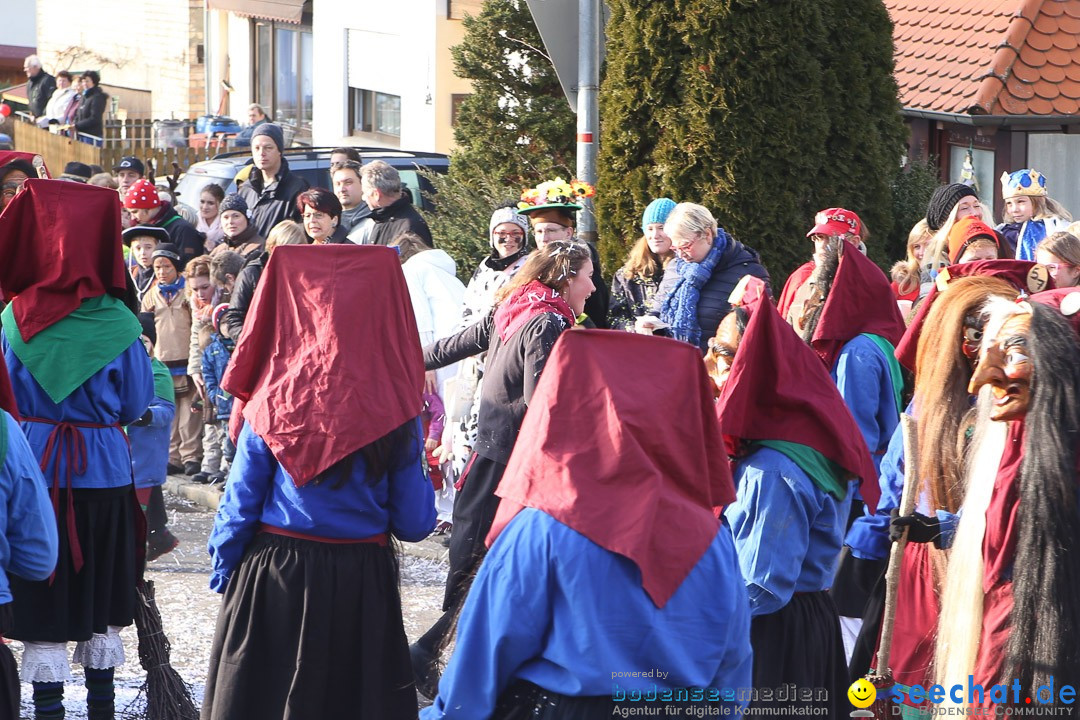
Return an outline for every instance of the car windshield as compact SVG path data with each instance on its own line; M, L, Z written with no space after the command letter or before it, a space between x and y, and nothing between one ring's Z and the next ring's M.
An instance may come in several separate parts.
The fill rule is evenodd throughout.
M203 188L210 183L215 183L221 186L227 193L235 191L232 177L222 177L201 173L192 173L188 172L180 179L177 186L177 192L178 198L181 202L194 208L198 207L199 196Z

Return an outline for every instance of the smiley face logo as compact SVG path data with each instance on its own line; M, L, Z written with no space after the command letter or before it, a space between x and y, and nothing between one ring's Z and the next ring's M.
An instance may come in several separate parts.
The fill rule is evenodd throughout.
M874 685L864 678L860 678L849 687L848 694L848 699L854 707L862 709L868 707L873 704L876 698L876 689Z

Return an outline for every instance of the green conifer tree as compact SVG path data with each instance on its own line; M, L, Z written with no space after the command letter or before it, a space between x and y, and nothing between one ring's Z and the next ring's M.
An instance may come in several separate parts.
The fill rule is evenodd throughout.
M452 51L456 75L472 80L473 92L462 102L454 132L457 148L452 161L452 173L464 177L474 174L484 174L508 184L533 186L554 172L567 178L575 164L575 118L563 93L538 31L524 0L487 0L478 16L464 19L465 37Z
M522 189L559 175L570 180L575 162L575 120L527 6L524 0L486 0L478 16L464 18L464 40L452 50L456 75L472 81L472 92L461 104L454 132L457 147L452 154L449 174L429 176L435 188L436 212L426 215L437 245L456 257L459 275L466 280L489 249L486 227L492 210L519 198Z
M887 189L897 173L901 151L895 84L867 71L867 65L891 70L891 26L864 6L881 0L859 0L864 12L854 21L843 17L846 10L804 0L673 0L664 4L644 0L609 0L611 16L607 29L607 70L601 85L601 145L597 202L602 252L608 263L623 255L645 203L662 195L706 205L733 236L762 253L777 292L790 271L812 254L805 236L816 211L851 199L851 209L866 214L863 202L874 205L866 216L872 230L886 236L891 229L891 199ZM836 25L859 22L868 27L848 33L858 40L842 61L828 57ZM833 120L845 93L836 90L859 80L859 123ZM858 169L832 160L831 151L858 145ZM861 183L877 184L879 176L884 192L871 188L857 195Z

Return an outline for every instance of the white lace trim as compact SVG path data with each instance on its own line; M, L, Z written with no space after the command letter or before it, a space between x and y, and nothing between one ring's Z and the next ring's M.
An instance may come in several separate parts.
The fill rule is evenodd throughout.
M105 669L120 666L125 662L125 655L119 627L109 626L106 634L93 634L90 640L78 642L71 662L95 669Z
M20 677L23 682L64 682L72 680L68 659L66 643L23 642L24 647L21 664Z

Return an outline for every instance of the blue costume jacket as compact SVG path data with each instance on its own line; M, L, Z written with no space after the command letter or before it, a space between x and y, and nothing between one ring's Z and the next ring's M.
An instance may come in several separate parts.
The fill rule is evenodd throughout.
M239 566L248 545L258 531L260 523L311 536L335 539L360 539L383 533L391 533L403 541L419 541L428 536L436 522L433 486L424 471L423 434L417 417L414 432L415 444L413 450L392 463L386 476L371 483L363 457L355 453L351 476L340 486L333 477L322 483L311 482L299 488L277 462L265 442L246 424L240 432L236 454L208 544L213 568L210 585L216 592L224 592L233 571Z
M801 468L783 453L766 447L759 447L737 463L734 475L738 497L724 512L731 527L743 577L748 589L752 616L775 613L786 606L795 592L814 592L828 589L831 585L842 546L852 494L851 490L842 502L819 489Z
M58 557L58 535L57 524L39 467L39 463L14 419L2 410L7 446L3 464L0 468L0 508L0 566L5 571L0 573L0 605L12 602L7 574L13 574L30 581L45 581L52 573Z
M11 349L5 335L0 338L19 410L23 417L22 428L36 457L43 457L49 437L57 424L27 420L34 417L56 421L102 425L107 427L76 427L85 445L85 470L80 473L77 466L70 468L71 487L95 489L113 488L132 484L131 456L125 434L120 428L140 418L154 397L152 368L144 346L138 339L58 404L52 401ZM69 463L64 453L52 453L44 472L45 484L52 486L55 470L59 469L60 487L65 488Z
M489 718L500 693L518 679L564 695L620 697L621 692L713 687L721 700L730 689L731 705L739 705L735 689L751 687L752 653L749 641L750 615L729 530L723 525L708 550L662 610L656 607L641 586L641 573L629 559L608 551L542 511L526 508L508 523L488 553L471 588L459 622L455 651L443 676L434 705L422 711L422 720L477 720Z

